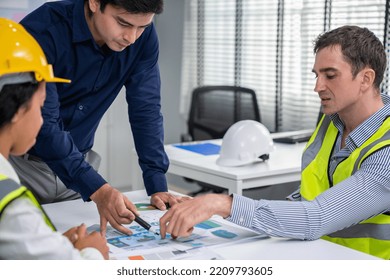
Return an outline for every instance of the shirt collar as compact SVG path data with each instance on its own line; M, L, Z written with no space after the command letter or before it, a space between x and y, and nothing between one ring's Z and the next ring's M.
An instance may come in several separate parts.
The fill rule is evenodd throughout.
M73 41L76 42L80 42L84 41L91 40L93 41L93 37L89 29L87 22L85 18L84 9L84 1L82 0L76 0L74 5L73 14L72 24L73 34Z
M377 131L387 117L390 116L390 96L386 94L382 93L381 96L383 103L384 101L384 106L353 130L349 135L346 140L346 147L351 151L362 145L367 139ZM339 118L338 114L330 115L331 120L339 131L341 136L344 129L344 125L340 118Z

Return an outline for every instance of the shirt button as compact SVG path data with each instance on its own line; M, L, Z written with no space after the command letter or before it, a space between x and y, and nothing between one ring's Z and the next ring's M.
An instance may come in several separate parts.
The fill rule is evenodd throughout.
M241 224L244 220L244 218L242 217L240 217L239 221Z
M83 105L79 105L78 109L79 107L79 110L83 110Z

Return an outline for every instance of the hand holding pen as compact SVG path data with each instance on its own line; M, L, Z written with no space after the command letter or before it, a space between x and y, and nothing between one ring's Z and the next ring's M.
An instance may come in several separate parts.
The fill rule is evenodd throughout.
M141 216L135 215L135 217L134 221L136 222L145 229L150 232L156 235L160 235L159 234L158 232L153 230L151 227L152 226L140 217Z

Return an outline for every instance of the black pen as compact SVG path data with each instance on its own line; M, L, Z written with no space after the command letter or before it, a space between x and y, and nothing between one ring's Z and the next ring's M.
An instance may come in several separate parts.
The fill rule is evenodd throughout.
M150 232L156 234L154 235L159 235L159 233L155 231L152 228L151 230L151 225L141 218L139 216L135 215L135 219L134 221L136 222L145 229Z

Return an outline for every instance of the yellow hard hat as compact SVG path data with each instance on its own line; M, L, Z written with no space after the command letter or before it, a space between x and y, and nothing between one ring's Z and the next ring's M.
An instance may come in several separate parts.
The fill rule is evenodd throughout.
M0 55L0 80L3 75L15 74L27 72L31 72L35 73L35 79L39 82L43 80L47 82L57 82L70 83L70 80L61 78L55 77L53 72L52 65L48 64L46 57L42 49L35 39L28 33L22 25L6 18L0 18L0 40L1 44Z

